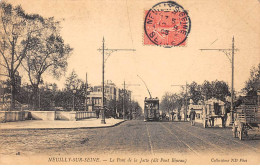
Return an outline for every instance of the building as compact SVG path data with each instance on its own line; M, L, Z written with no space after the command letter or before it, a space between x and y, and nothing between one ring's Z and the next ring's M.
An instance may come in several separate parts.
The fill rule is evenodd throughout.
M187 115L190 115L191 108L193 108L194 111L195 109L196 115L195 120L202 120L202 116L204 105L202 101L199 101L198 104L194 104L192 99L190 99L190 103L189 103L187 111Z
M107 113L114 114L112 116L116 115L116 117L122 117L123 115L123 100L126 100L124 101L125 111L127 115L131 106L130 107L131 101L131 91L127 90L126 89L124 93L124 89L120 89L111 81L106 81L105 86L104 84L105 90L105 98L104 103L105 101L105 107L109 108L109 112L108 110ZM96 85L98 86L93 86L90 90L88 95L87 96L87 111L95 111L101 108L102 106L102 85ZM110 101L113 100L112 102Z
M216 124L222 124L222 121L217 118L221 118L221 114L222 115L222 117L226 110L226 107L224 102L220 100L215 98L212 98L205 101L199 101L198 104L193 104L193 102L191 99L190 103L188 107L188 113L186 114L190 115L191 108L193 108L194 111L195 109L196 114L195 121L198 122L203 123L203 122L205 119L205 114L207 114L207 116L218 116L220 117L216 117ZM217 111L219 112L216 112Z
M100 108L101 108L102 104L102 86L103 85L93 86L87 97L87 106L88 106L87 110L90 111L94 111ZM104 89L105 87L105 100L104 102L112 100L117 100L118 93L118 89L115 84L110 81L107 81L105 84Z

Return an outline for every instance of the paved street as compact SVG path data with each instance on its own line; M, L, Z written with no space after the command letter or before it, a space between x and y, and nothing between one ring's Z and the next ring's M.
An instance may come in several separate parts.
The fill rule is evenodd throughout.
M144 122L140 120L134 120L132 121L127 121L118 126L110 128L80 129L33 130L1 130L0 139L1 155L14 155L18 153L23 156L38 155L46 154L49 155L94 154L100 153L105 154L161 154L187 154L202 155L211 152L222 155L223 154L233 154L238 152L245 154L259 154L260 138L250 133L250 140L239 141L238 139L234 139L230 128L210 128L204 129L200 123L192 127L188 122Z

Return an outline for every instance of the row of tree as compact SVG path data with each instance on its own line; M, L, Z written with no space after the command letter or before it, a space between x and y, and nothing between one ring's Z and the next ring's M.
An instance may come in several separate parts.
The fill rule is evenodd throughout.
M138 102L133 100L131 101L128 99L123 102L123 98L119 98L118 100L111 100L107 102L107 108L106 115L107 117L111 116L115 118L117 118L115 117L123 118L123 108L125 108L125 114L129 119L136 118L142 115L142 109ZM123 104L124 102L124 106Z
M195 83L197 82L192 82L191 84L187 84L187 93L185 87L183 87L181 93L179 93L179 94L166 92L163 96L161 102L161 109L164 111L169 112L174 110L180 111L181 107L182 107L191 100L192 100L194 104L196 104L200 101L206 100L214 97L223 101L226 101L226 97L231 95L228 85L224 81L220 81L216 80L217 81L205 81L201 84Z
M163 111L168 112L172 112L173 110L180 111L181 108L185 106L186 102L188 104L191 99L195 105L199 103L199 101L209 100L207 99L215 98L227 103L229 105L231 93L230 89L227 83L223 81L216 80L211 82L206 80L201 84L194 82L187 84L187 94L185 89L183 86L181 93L178 94L174 93L166 92L163 96L161 100L161 104L160 106ZM257 66L252 68L250 72L250 76L248 80L245 82L245 86L242 90L242 91L245 95L252 96L256 96L257 92L260 88L260 62ZM235 106L239 105L241 98L237 96L234 105Z
M32 86L25 83L21 85L16 85L16 101L23 105L23 109L27 109L42 110L46 111L51 110L59 110L70 111L74 108L75 111L83 111L86 107L85 103L86 97L86 83L80 79L74 70L73 70L66 79L65 84L65 89L59 90L57 84L44 82L44 84L41 84L38 91L38 97L35 97L34 90ZM122 113L123 109L123 95L121 94L117 100L113 99L105 102L106 110L106 114L105 112L106 117L123 117ZM141 115L142 109L138 102L134 101L129 97L127 97L124 102L124 105L126 114L129 118L133 117L135 118ZM3 94L10 93L10 83L7 81L1 81L0 86L5 86L3 89ZM93 88L89 84L88 89L88 93L93 92ZM37 100L37 104L33 103ZM4 103L7 100L3 100Z
M36 107L38 102L36 97L39 97L39 85L43 83L43 74L47 72L55 78L59 78L66 71L67 65L67 60L73 49L69 45L65 43L60 33L61 28L59 22L52 17L48 18L45 18L37 14L27 14L20 5L15 7L10 4L4 2L0 2L0 56L1 76L6 76L11 87L10 89L11 95L11 110L15 109L15 100L18 99L17 94L17 87L16 76L20 74L18 73L20 70L28 72L27 73L31 89L33 90L34 102Z

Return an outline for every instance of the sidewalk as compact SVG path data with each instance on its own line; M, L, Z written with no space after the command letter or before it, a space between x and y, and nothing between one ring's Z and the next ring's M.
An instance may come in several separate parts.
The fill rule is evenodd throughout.
M120 119L116 119L110 118L111 119L106 119L106 124L101 124L101 119L91 118L90 119L86 119L77 121L72 121L56 120L52 121L38 120L27 120L23 121L13 122L0 123L0 129L68 129L87 128L99 128L112 127L117 125L123 122L125 120Z

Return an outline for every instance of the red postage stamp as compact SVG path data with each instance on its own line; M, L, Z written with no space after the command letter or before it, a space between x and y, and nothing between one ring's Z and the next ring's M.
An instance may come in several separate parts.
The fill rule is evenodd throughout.
M179 46L185 46L188 35L190 31L191 25L190 17L189 17L187 12L183 7L176 3L172 1L167 1L169 2L161 2L153 6L150 10L146 11L145 10L144 32L145 30L144 37L144 45L157 45L166 47Z

